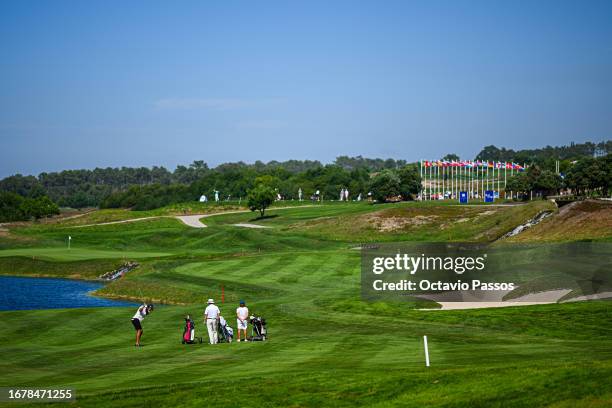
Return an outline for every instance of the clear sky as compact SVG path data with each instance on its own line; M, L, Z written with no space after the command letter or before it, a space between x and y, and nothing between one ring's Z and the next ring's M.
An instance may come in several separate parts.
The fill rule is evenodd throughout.
M164 165L170 168L202 159L212 165L228 161L317 159L327 163L342 154L408 159L438 158L450 151L470 159L486 144L518 148L607 140L612 136L612 1L345 1L178 1L23 1L0 2L0 176L75 168Z

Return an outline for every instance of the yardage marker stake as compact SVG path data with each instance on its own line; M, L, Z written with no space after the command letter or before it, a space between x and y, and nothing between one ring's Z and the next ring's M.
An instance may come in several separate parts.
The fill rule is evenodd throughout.
M425 335L423 336L424 342L424 347L426 363L426 366L429 367L430 365L429 355L428 348L427 336Z

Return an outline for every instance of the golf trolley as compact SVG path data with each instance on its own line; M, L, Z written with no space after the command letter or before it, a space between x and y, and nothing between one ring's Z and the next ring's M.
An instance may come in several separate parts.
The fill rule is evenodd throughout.
M225 320L225 319L221 318L219 322L218 329L218 342L221 343L231 343L233 339L233 329L229 326Z
M250 321L252 330L251 337L250 341L263 341L267 340L267 333L266 322L264 318L262 317L250 316Z
M195 337L195 325L192 319L191 319L189 315L185 318L185 324L182 339L182 344L193 344L202 343L203 341L202 337Z

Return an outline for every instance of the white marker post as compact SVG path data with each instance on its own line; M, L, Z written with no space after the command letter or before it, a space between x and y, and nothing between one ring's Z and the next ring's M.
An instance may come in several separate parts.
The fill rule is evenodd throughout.
M429 355L428 348L427 336L425 335L423 336L424 342L424 347L426 363L426 366L429 367L430 365Z
M71 236L69 236L68 239L68 249L70 249L71 245Z

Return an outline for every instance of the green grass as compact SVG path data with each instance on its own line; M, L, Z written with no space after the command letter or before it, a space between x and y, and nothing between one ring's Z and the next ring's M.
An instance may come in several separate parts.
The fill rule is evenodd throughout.
M610 342L610 304L605 302L469 312L432 312L406 311L400 318L393 314L347 314L300 312L309 305L299 302L292 309L252 303L253 311L265 313L270 321L270 341L266 343L182 346L179 341L182 314L201 312L194 307L174 306L161 308L145 321L144 347L136 351L131 344L132 329L128 320L133 310L121 308L2 313L0 340L5 358L0 364L2 386L71 386L77 388L78 406L198 406L222 403L227 406L257 405L269 406L546 406L557 404L572 406L607 406L612 395L612 388L606 379L612 374ZM429 335L432 368L423 366L422 334ZM234 307L221 305L224 312Z
M167 256L169 253L155 252L125 251L116 251L92 249L80 248L56 248L24 248L0 250L0 257L14 257L18 256L29 257L33 259L67 261L98 259L123 259L132 258L137 259L153 257L160 257Z
M13 257L5 256L0 258L0 275L16 275L81 279L96 279L101 275L107 272L117 269L123 262L117 259L90 259L86 260L65 262L37 259L31 257L17 256Z
M357 406L520 407L600 407L612 405L612 347L612 303L605 301L464 311L421 311L414 308L435 308L435 303L415 300L403 302L365 302L360 299L360 254L351 248L358 242L373 240L451 240L490 241L549 205L543 201L515 207L463 207L438 203L404 203L397 205L372 205L365 203L330 203L316 206L267 211L276 217L253 221L254 213L217 215L203 220L210 228L193 229L171 218L80 228L62 224L27 225L12 229L0 252L0 273L90 278L113 269L125 259L137 259L141 266L97 293L116 298L143 298L165 304L144 321L143 349L133 348L132 308L111 308L0 312L0 386L75 387L78 407L260 406L265 407ZM271 340L263 343L182 346L179 342L185 313L196 315L198 335L204 334L201 316L206 298L220 299L223 287L226 303L219 306L231 325L237 300L245 298L252 312L267 317ZM379 228L376 219L431 217L431 222L386 231ZM429 337L432 367L424 367L422 335ZM249 229L232 226L244 221L273 227L268 229ZM64 243L70 233L76 246L68 252Z

